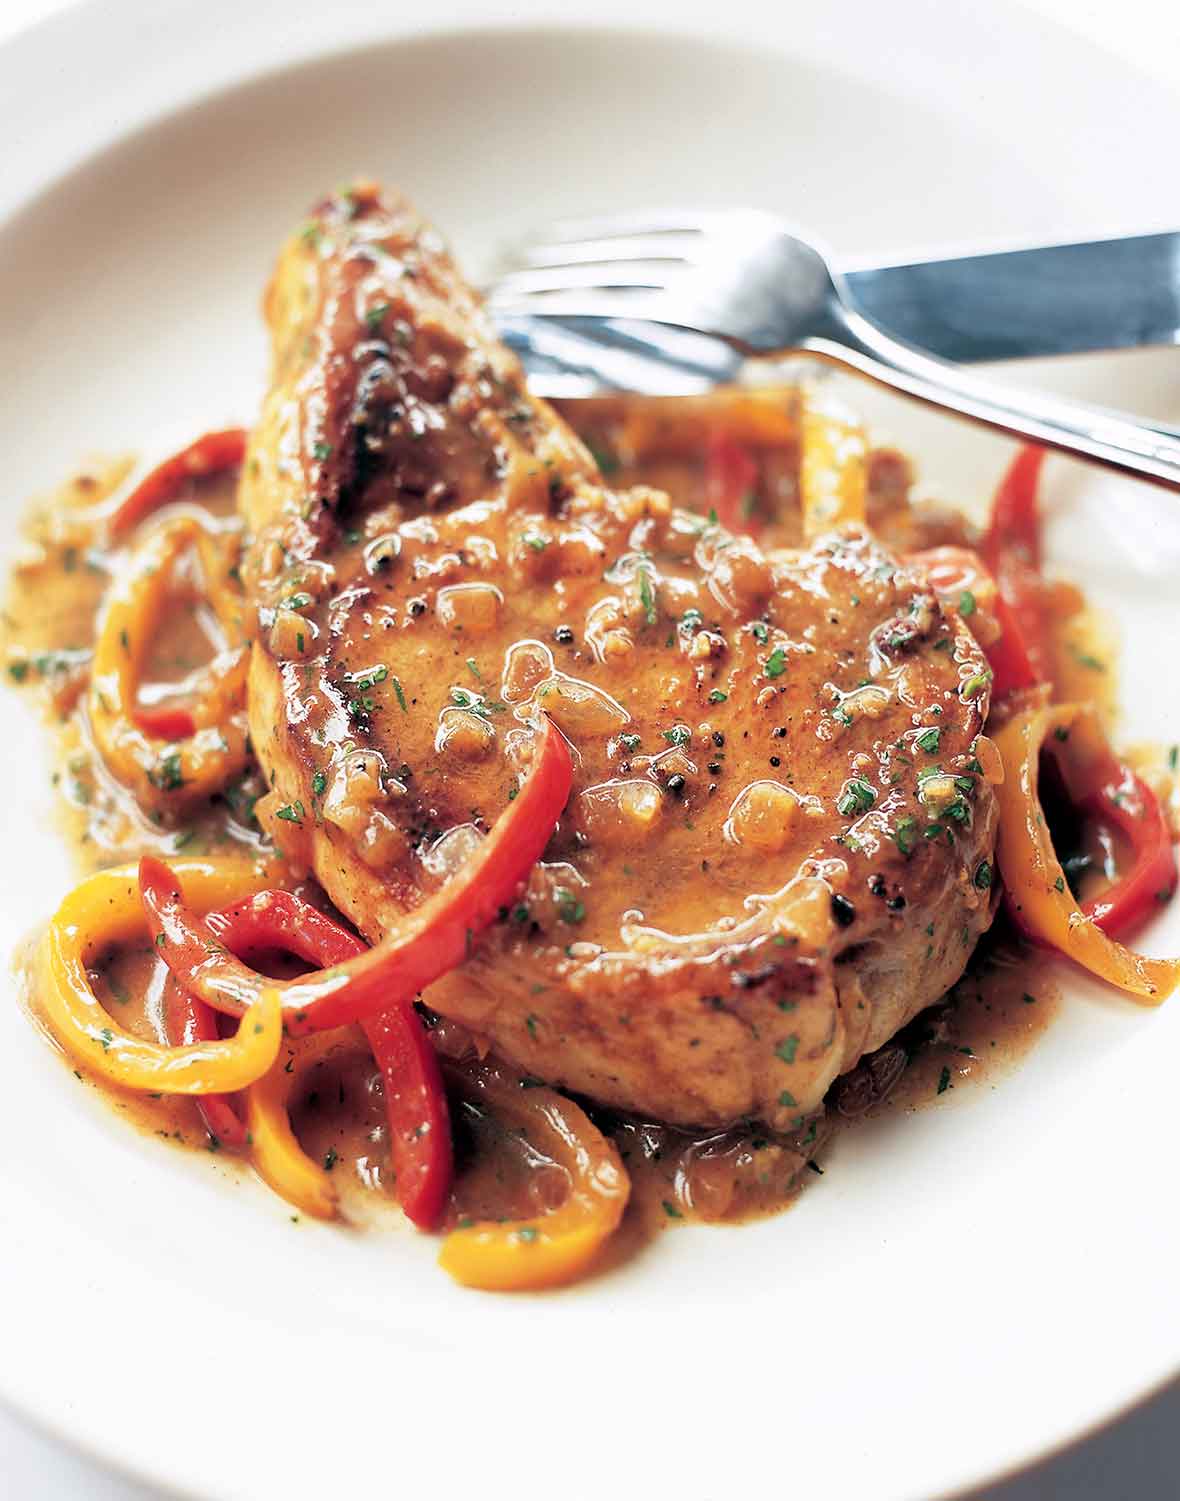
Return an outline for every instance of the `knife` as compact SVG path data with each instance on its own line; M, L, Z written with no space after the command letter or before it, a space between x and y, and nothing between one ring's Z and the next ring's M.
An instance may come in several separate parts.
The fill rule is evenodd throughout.
M1061 245L850 271L845 279L859 308L895 336L950 361L965 363L1171 344L1180 341L1180 233L1159 233L1118 239Z

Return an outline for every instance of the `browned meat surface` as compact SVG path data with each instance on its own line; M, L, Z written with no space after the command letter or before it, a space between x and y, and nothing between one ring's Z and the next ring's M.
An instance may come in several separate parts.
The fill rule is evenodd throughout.
M953 983L990 915L995 804L979 734L988 699L983 655L965 624L866 532L848 528L805 549L768 554L674 508L658 490L610 491L567 426L532 396L435 234L404 201L361 190L326 202L283 252L266 304L274 345L274 379L245 470L241 504L253 535L245 572L260 618L251 674L250 717L255 748L275 788L260 810L275 836L372 940L440 883L509 804L539 706L551 713L574 747L575 791L522 900L475 944L470 960L423 997L436 1011L469 1025L523 1070L621 1107L688 1125L759 1118L784 1129L818 1105L830 1083Z

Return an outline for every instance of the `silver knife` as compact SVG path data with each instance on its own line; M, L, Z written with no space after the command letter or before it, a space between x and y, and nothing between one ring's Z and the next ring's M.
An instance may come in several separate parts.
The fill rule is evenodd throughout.
M845 279L860 309L897 337L948 360L964 363L1173 344L1180 342L1180 233L1160 233L1126 238L1036 248L848 272Z
M846 271L845 280L858 307L891 335L944 359L964 363L1180 343L1180 234L1171 232ZM544 395L577 396L615 388L669 395L691 394L736 378L742 362L727 349L703 336L633 322L512 316L497 319L502 336L522 356L532 387Z

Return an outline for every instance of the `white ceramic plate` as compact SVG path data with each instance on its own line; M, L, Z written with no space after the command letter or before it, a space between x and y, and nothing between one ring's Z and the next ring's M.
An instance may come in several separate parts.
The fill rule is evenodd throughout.
M556 1492L570 1498L668 1490L694 1499L756 1495L930 1497L1001 1473L1111 1414L1175 1370L1180 1354L1174 1149L1180 1005L1144 1013L1071 976L1064 1016L1022 1068L1000 1084L849 1139L789 1216L736 1230L694 1228L666 1237L624 1269L554 1297L499 1299L456 1290L435 1268L432 1241L291 1224L282 1203L134 1134L58 1066L11 1005L0 1006L3 1232L0 1236L0 1391L44 1424L133 1471L205 1497ZM850 256L1161 227L1154 188L1174 179L1175 100L1074 39L996 4L677 5L674 20L641 30L625 0L566 3L556 24L541 0L498 6L436 0L427 23L361 2L162 6L131 0L72 12L0 50L0 325L6 494L2 526L11 537L21 496L51 482L83 451L177 440L212 422L250 419L263 377L258 295L281 236L323 186L364 170L404 183L451 234L474 271L497 237L560 213L681 201L758 204L792 214ZM1122 620L1128 735L1180 739L1180 686L1171 653L1180 528L1169 498L1055 461L1048 480L1054 554ZM0 697L6 856L0 867L0 946L6 949L52 909L70 874L51 829L41 733L20 703ZM969 502L987 493L1006 455L1002 444L873 396L873 419L914 451L931 486ZM1077 362L1036 375L1110 404L1180 416L1178 363L1168 353ZM1179 911L1150 933L1156 949L1180 949Z

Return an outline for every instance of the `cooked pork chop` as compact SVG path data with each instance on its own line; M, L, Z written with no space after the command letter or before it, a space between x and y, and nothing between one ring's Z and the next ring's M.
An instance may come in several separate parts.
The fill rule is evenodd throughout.
M845 528L805 549L768 555L645 489L612 492L571 430L534 396L436 234L403 199L364 188L325 201L282 253L265 305L274 345L273 381L245 468L241 502L251 536L245 576L259 613L248 704L254 746L274 789L259 811L290 859L311 867L333 900L373 942L452 872L513 799L541 709L550 713L573 747L574 792L521 899L475 942L468 962L424 994L434 1011L470 1026L520 1069L612 1105L681 1124L714 1125L753 1117L785 1130L819 1105L830 1083L953 984L991 914L995 801L977 745L987 707L987 663L962 619L942 607L920 572L897 561L863 529Z

